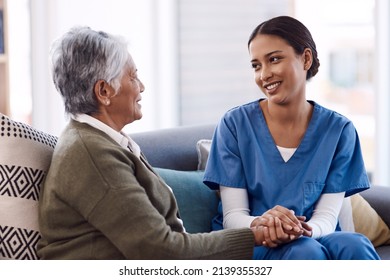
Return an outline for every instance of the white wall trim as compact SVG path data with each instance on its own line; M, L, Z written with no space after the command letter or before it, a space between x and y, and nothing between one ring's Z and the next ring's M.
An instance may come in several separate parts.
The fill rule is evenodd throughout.
M155 76L157 79L157 89L159 93L156 95L158 100L157 104L158 112L158 127L160 128L173 127L179 125L179 68L178 70L179 60L178 33L178 4L177 0L164 0L166 1L157 0L156 3L157 18L156 27L158 27L157 36L157 43L158 47L156 51L158 63L157 71Z
M60 96L54 87L51 77L49 59L49 54L50 46L54 38L54 28L56 27L54 19L56 18L56 1L44 0L30 0L31 16L31 61L32 93L32 125L36 128L55 135L59 135L66 123L65 115L63 107L63 103ZM62 114L57 110L63 110Z
M390 129L389 125L390 119L390 58L389 54L390 46L389 36L390 32L390 2L387 0L376 0L376 67L376 71L375 76L377 80L376 83L376 154L375 171L373 175L373 184L390 186Z

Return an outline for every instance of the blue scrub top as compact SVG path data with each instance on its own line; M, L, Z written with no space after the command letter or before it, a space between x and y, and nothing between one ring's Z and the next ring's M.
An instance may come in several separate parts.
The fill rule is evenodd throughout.
M271 135L259 104L259 100L229 110L224 116L218 125L214 134L203 182L213 189L218 189L220 185L239 188L245 188L248 192L250 215L257 216L278 205L294 210L296 214L306 216L307 220L311 218L315 204L322 193L331 193L346 192L346 196L368 189L370 185L364 164L358 136L355 128L350 120L340 114L325 108L312 101L307 101L314 106L313 114L305 134L298 148L288 162L284 161Z

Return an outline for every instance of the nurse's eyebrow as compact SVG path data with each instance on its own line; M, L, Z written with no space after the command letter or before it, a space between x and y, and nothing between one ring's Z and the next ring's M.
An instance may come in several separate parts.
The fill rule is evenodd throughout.
M264 57L267 57L265 58L272 56L272 55L277 53L281 53L284 51L280 50L274 50L276 51L272 51L264 55ZM257 59L252 59L251 62L256 62L259 60Z
M284 51L280 50L276 50L271 52L270 52L265 55L265 57L268 57L276 53L281 53Z

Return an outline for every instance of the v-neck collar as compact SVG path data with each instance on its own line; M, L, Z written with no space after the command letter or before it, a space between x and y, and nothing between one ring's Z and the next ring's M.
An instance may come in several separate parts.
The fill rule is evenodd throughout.
M301 141L296 150L289 160L285 162L273 138L265 118L264 113L260 105L260 102L265 99L258 99L257 106L260 120L265 132L266 132L264 136L267 142L272 148L272 154L277 157L278 157L278 161L284 165L296 165L295 161L297 157L300 158L299 154L302 152L306 152L310 148L310 144L307 139L313 139L311 136L315 130L314 125L318 117L317 110L318 112L318 104L313 101L309 100L308 101L313 107L313 112L307 128Z

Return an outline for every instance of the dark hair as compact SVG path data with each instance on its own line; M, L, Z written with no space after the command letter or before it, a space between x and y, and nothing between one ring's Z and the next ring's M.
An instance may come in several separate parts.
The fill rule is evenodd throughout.
M313 61L311 66L307 73L306 80L308 80L317 74L320 64L316 48L316 45L313 39L309 30L299 21L294 18L287 16L279 16L263 22L254 29L249 38L248 47L252 41L258 34L273 35L277 36L281 38L287 42L293 48L297 54L303 54L304 50L307 48L311 49L313 58Z

